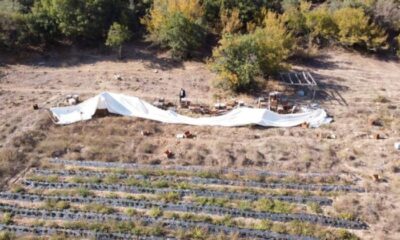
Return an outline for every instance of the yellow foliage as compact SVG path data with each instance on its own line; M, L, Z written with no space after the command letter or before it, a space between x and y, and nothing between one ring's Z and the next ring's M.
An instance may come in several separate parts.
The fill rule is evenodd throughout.
M247 32L250 33L254 32L258 27L263 27L264 25L264 21L267 15L268 11L268 9L266 8L262 8L259 13L259 15L255 16L254 16L253 20L247 23L246 26Z
M329 39L335 37L337 33L337 27L333 19L331 14L328 10L326 6L320 6L320 7L313 9L315 10L310 11L305 14L306 24L307 28L310 30L310 34L312 38L321 37L327 39Z
M246 29L248 33L252 33L256 30L257 26L257 24L253 22L248 22L246 25Z
M239 10L235 8L229 14L229 11L225 10L221 12L221 16L220 16L222 27L223 25L222 34L233 33L237 33L243 26L243 24L240 18L240 14Z
M154 33L160 29L162 25L166 23L168 16L178 12L180 13L188 19L192 21L196 21L202 18L204 14L204 7L200 4L199 0L154 0L154 2L149 15L140 20L147 28L150 33Z
M300 12L304 14L305 13L309 11L310 11L312 5L311 2L310 2L306 0L302 0L300 3Z
M287 30L285 25L285 21L283 16L270 11L268 11L265 15L263 23L264 26L261 30L263 37L257 39L263 42L261 45L268 47L279 46L287 52L283 55L288 55L290 47L288 46L292 43L291 41L292 39L290 34Z
M213 58L211 64L212 69L218 73L219 77L216 85L228 89L235 91L247 91L252 89L256 85L266 76L274 74L281 70L284 66L284 61L290 54L293 43L293 39L286 28L285 23L281 15L271 12L264 11L263 14L264 18L259 27L247 25L256 29L250 33L242 35L236 34L225 34L220 41L220 46L213 50Z
M351 45L363 43L370 49L373 50L386 47L386 42L387 36L384 31L373 23L370 23L370 19L366 15L363 9L359 8L354 8L348 7L337 10L333 15L333 18L338 27L339 31L339 41L344 44L351 46Z

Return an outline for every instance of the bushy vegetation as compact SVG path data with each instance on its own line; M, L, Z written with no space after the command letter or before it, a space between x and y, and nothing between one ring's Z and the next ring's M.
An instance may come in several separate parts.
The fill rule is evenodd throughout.
M106 38L111 25L116 21L133 29L138 26L137 22L139 12L140 4L135 8L131 7L129 1L123 0L112 1L106 0L40 0L24 1L20 0L20 7L19 12L0 13L0 46L5 49L12 50L24 48L34 45L43 45L66 40L73 43L88 44L103 42Z
M220 42L220 46L215 49L213 53L213 58L211 64L212 68L218 73L220 77L218 83L219 86L237 91L245 91L257 84L257 78L263 78L264 76L273 74L282 68L283 61L289 56L292 39L290 34L286 29L282 17L269 11L265 16L262 26L247 34L239 35L225 34Z
M338 36L339 42L349 46L352 46L356 44L363 45L368 49L375 50L379 48L384 48L386 44L386 40L387 36L380 28L373 24L369 23L369 19L361 8L354 8L347 7L338 10L334 12L333 17L334 21L339 29Z
M0 233L0 240L9 240L16 239L15 235L9 232L3 231L1 232Z
M174 56L181 57L186 57L193 51L199 48L204 40L205 34L202 24L202 20L204 12L202 5L200 4L198 0L155 0L148 16L142 19L143 22L150 34L150 39L164 47L167 47L171 49Z
M122 25L116 22L114 22L112 26L110 28L107 36L106 45L114 48L118 48L119 57L121 60L122 56L122 44L129 40L131 36L131 32L129 31L128 27Z
M197 56L196 52L207 46L207 35L219 40L218 46L212 46L211 66L219 75L218 85L234 91L245 91L266 79L280 70L289 56L308 49L318 48L334 44L372 52L387 51L384 53L400 54L400 0L363 0L347 1L339 0L321 1L299 0L257 0L253 1L237 0L119 0L113 1L101 0L20 0L15 6L6 5L9 10L0 12L0 48L13 51L27 48L44 49L49 45L63 43L94 45L103 44L119 49L122 55L122 44L130 39L131 33L137 38L143 35L153 42L170 51L174 57L183 58Z

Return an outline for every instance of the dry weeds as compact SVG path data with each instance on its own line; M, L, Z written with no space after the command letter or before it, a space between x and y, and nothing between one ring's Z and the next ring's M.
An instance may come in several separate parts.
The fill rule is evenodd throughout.
M76 159L164 164L247 167L281 171L310 172L344 172L352 174L359 179L359 184L367 187L371 194L343 196L331 210L336 214L347 214L367 221L371 228L366 231L358 231L357 235L365 239L396 239L400 233L398 216L400 212L399 152L393 148L394 143L400 140L400 112L397 107L400 102L399 63L374 59L352 53L333 51L318 59L316 66L295 64L295 68L313 71L326 93L316 99L336 118L334 123L318 129L264 129L256 127L227 128L211 127L196 127L160 124L155 122L122 117L104 117L68 126L56 126L51 123L44 112L32 112L31 107L34 102L48 107L57 103L64 94L79 93L84 98L105 91L121 92L142 97L152 102L157 95L175 102L180 87L184 87L194 102L212 103L215 92L211 91L209 81L214 77L201 62L186 62L175 67L163 62L163 55L156 55L143 59L129 59L125 62L112 62L107 56L91 55L85 52L54 53L49 60L58 68L47 66L35 66L39 58L20 64L11 64L0 69L3 74L0 78L0 170L2 180L13 176L27 166L37 164L39 159L54 157ZM174 136L187 130L196 133L196 138L179 140ZM175 159L167 159L163 153L167 148L175 153ZM276 90L285 88L275 82L270 82L267 87ZM370 177L374 174L379 174L383 180L375 183ZM383 135L386 139L377 140L370 137L375 134ZM254 101L250 96L237 96L250 103ZM112 76L117 73L124 77L122 81L115 80ZM141 131L151 132L150 136L142 136ZM144 55L147 50L133 48ZM379 124L370 125L370 120L376 120ZM230 97L219 96L224 100ZM336 139L329 139L334 134Z

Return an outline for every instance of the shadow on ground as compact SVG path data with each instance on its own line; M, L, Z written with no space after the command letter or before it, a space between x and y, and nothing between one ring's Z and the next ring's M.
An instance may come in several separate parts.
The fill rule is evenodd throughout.
M345 106L349 106L347 102L344 98L341 93L350 89L346 86L340 84L346 80L339 78L335 78L331 76L316 73L313 69L330 70L339 69L350 69L345 65L351 65L351 62L340 62L340 64L332 59L328 54L322 54L318 56L313 58L301 58L297 59L292 63L301 68L301 71L309 71L312 75L316 81L318 85L315 92L314 101L320 103L327 102L334 103Z
M0 58L0 66L6 67L7 65L20 64L39 67L48 67L52 68L71 67L82 65L88 65L103 61L121 62L138 61L143 61L148 68L166 70L183 67L183 62L179 60L171 58L166 52L150 45L150 43L139 41L125 45L123 51L123 60L118 60L116 51L104 47L92 48L88 48L84 49L73 46L58 46L56 49L41 53L31 52L18 55L12 54L3 54ZM193 61L203 61L198 59L193 59Z
M316 80L318 84L318 87L315 96L315 101L322 103L322 102L326 102L335 103L344 106L348 106L347 102L342 95L341 92L349 90L349 87L341 85L337 82L345 81L343 79L337 78L333 79L331 76L327 76L319 74L312 72L311 74L313 75Z

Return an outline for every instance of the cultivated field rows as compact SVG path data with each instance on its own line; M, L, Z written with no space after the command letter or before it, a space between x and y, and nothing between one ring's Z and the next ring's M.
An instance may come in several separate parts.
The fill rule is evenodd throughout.
M104 239L141 239L213 239L217 236L222 239L319 239L329 235L328 239L353 239L353 233L368 228L367 224L361 220L332 215L329 210L336 197L349 192L356 194L369 194L355 184L339 182L321 182L315 181L311 184L289 183L292 176L269 172L269 176L274 176L273 183L265 183L266 179L244 180L248 174L244 171L236 175L231 175L232 169L226 169L216 172L206 168L196 167L181 167L169 166L165 169L160 166L139 166L127 168L125 164L59 160L55 159L40 168L32 168L23 175L6 191L0 193L0 211L3 215L0 229L19 235L34 235L47 236L59 234L74 238L94 237ZM293 195L283 195L269 194L262 191L269 188L285 190L289 188ZM199 172L208 173L199 176ZM319 174L307 176L313 178ZM125 171L115 170L125 168ZM290 186L302 185L295 188Z

